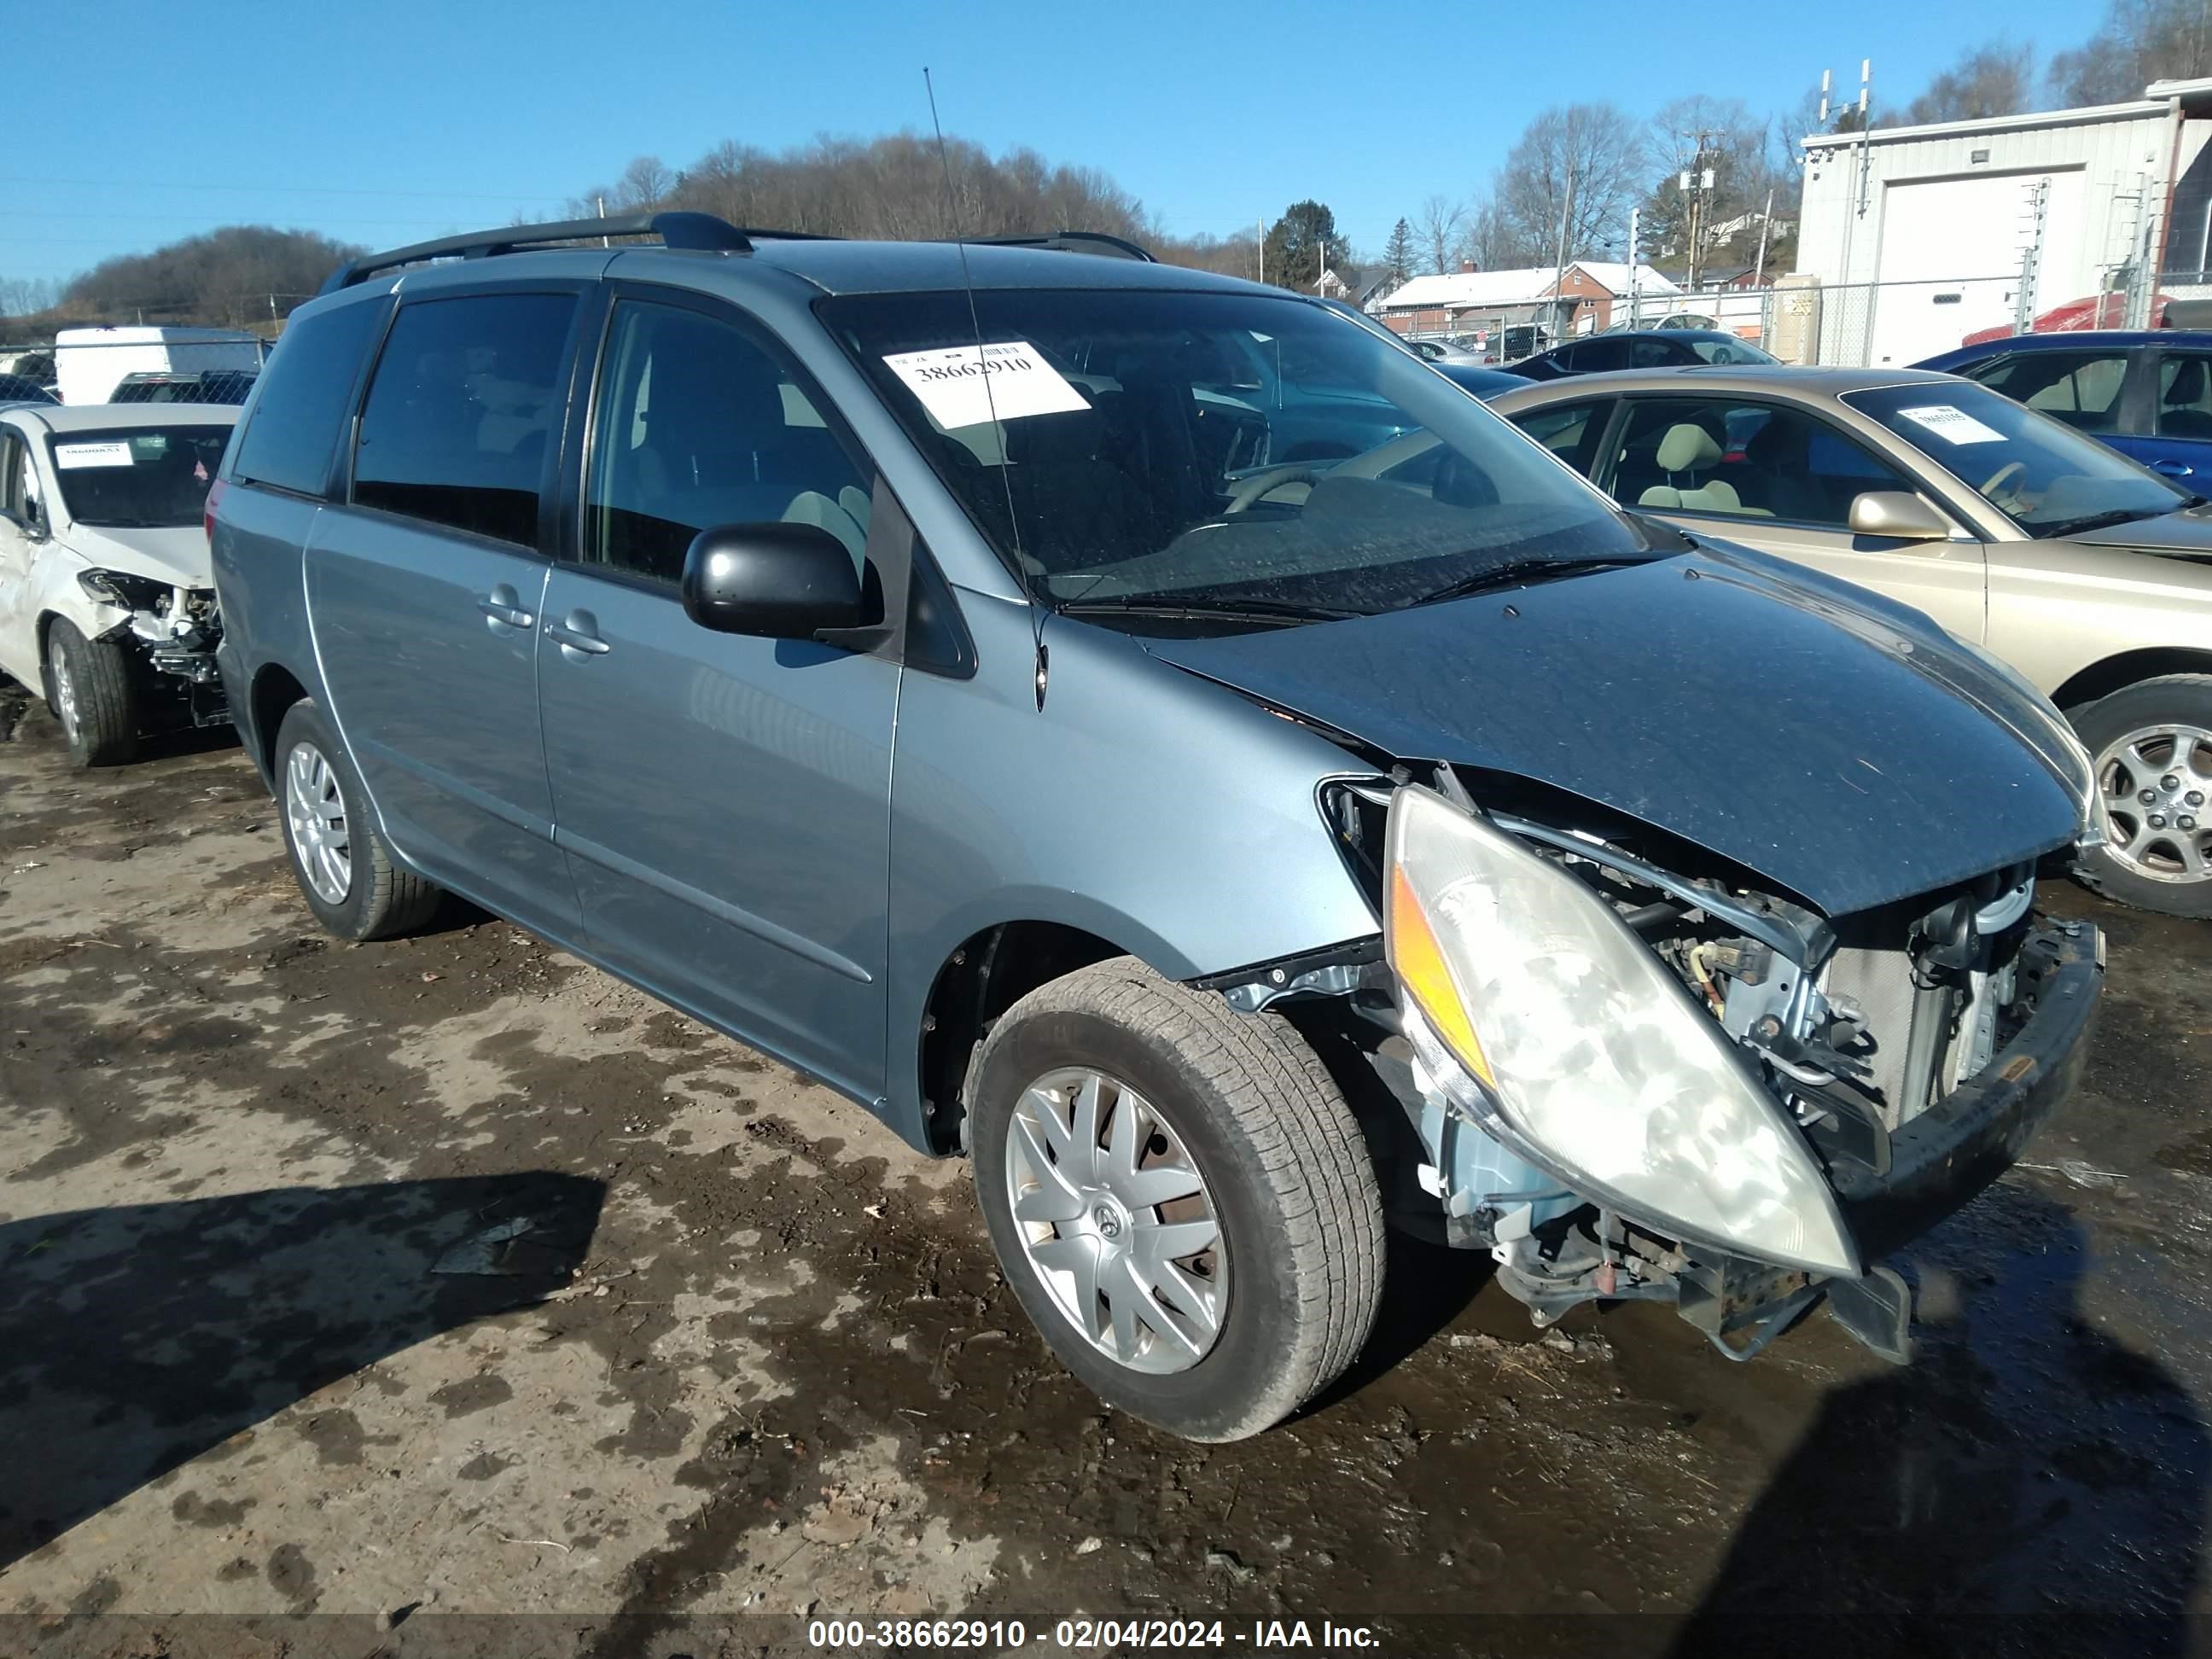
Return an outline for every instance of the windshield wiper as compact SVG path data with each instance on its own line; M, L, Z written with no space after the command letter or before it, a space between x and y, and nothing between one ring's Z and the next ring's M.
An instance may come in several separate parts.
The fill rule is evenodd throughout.
M2118 508L2033 527L2038 538L2061 538L2091 531L2160 516L2167 512L2184 510L2186 507L2201 503L2204 498L2195 497L2167 507L2140 508Z
M1061 601L1052 605L1053 615L1138 615L1205 620L1255 620L1285 625L1319 621L1342 620L1373 613L1356 609L1261 599L1177 599L1164 595L1138 595L1109 599Z
M1517 561L1474 574L1409 601L1407 608L1440 603L1510 586L1527 585L1534 581L1554 580L1653 562L1650 560L1608 556L1581 558L1532 559Z

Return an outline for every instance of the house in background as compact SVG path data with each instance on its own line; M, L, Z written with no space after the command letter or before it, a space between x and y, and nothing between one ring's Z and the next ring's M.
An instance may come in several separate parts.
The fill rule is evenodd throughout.
M1540 325L1552 338L1601 330L1626 319L1632 286L1642 297L1658 301L1679 292L1677 286L1649 265L1634 269L1620 263L1577 259L1564 268L1547 265L1478 272L1464 261L1459 272L1418 276L1382 297L1374 313L1396 331L1412 337L1488 334L1512 325Z

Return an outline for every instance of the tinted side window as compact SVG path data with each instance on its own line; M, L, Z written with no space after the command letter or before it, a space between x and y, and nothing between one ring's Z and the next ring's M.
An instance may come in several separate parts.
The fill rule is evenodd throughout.
M734 325L685 308L624 300L617 307L603 362L583 518L582 559L672 583L679 578L688 546L701 530L718 524L779 522L814 524L836 538L861 568L872 507L866 481L803 388L763 347Z
M0 429L0 515L21 523L26 518L25 503L36 494L29 483L29 451L14 428Z
M362 413L354 471L354 502L527 546L537 544L541 481L562 402L561 369L576 301L568 295L492 294L403 304L380 356Z
M1629 342L1616 338L1594 340L1583 343L1576 349L1575 371L1578 373L1602 373L1629 367Z
M2118 399L2128 360L2118 351L2022 351L1984 363L1966 365L1961 372L1998 392L2085 432L2103 433L2118 430Z
M239 438L234 477L319 496L324 493L361 363L385 312L380 305L367 301L347 304L289 323L264 371L267 382L246 427Z
M2160 366L2160 392L2156 430L2162 435L2198 440L2212 440L2212 354L2169 351L2164 355Z

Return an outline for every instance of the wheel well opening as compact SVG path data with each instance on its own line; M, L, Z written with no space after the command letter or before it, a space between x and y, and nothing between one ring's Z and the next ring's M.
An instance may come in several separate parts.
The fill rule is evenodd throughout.
M251 714L258 751L255 756L266 780L273 780L276 773L275 749L282 716L294 704L308 696L301 682L282 665L270 665L258 671L251 690Z
M941 968L927 1001L920 1043L921 1091L927 1130L933 1151L948 1154L962 1150L963 1088L973 1053L997 1018L1020 998L1038 987L1082 967L1127 953L1107 939L1062 924L1018 921L982 930L964 941Z
M2212 653L2179 647L2165 647L2128 652L2105 659L2079 672L2052 693L2052 702L2070 714L2084 706L2141 681L2173 674L2212 674Z

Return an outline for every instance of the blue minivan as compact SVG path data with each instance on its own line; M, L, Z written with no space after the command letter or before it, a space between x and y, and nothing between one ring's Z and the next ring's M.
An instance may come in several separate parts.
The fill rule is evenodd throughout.
M1115 1406L1200 1440L1251 1435L1313 1399L1361 1350L1381 1296L1386 1224L1481 1254L1540 1323L1589 1301L1661 1300L1741 1359L1819 1304L1881 1354L1908 1351L1906 1282L1881 1261L2006 1170L2074 1084L2102 981L2097 931L2035 911L2037 861L2098 835L2088 760L2047 702L1915 611L1773 560L1638 520L1390 339L1295 294L1164 265L1100 238L884 245L781 236L680 214L488 231L362 259L295 316L246 410L209 507L225 677L245 744L274 792L303 902L347 939L402 933L456 892L826 1082L930 1154L964 1156L1010 1290L1066 1364Z

